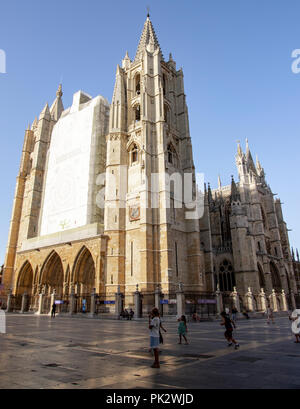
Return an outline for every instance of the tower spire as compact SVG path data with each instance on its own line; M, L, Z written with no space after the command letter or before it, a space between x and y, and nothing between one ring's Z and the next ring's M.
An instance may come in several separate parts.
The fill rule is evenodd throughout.
M255 175L257 173L252 156L251 152L249 147L248 138L246 138L246 162L248 166L248 168L252 170Z
M53 120L58 121L64 109L62 101L62 94L63 96L62 88L62 84L59 84L58 90L57 90L56 94L56 98L52 105L50 109L51 117Z
M135 61L140 60L142 57L144 52L147 48L148 45L152 45L156 50L158 48L161 53L161 49L155 32L151 21L149 12L148 11L146 22L145 22L138 46L135 58Z

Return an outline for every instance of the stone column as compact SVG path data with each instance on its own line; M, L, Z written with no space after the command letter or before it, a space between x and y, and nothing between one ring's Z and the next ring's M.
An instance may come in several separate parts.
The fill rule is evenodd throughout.
M286 296L283 288L282 290L281 296L282 302L282 311L286 311L288 310L287 305Z
M183 285L182 283L179 283L179 289L176 293L177 307L177 317L180 317L185 314L185 298L184 294Z
M162 316L163 310L161 302L160 302L162 298L162 295L160 286L156 286L158 287L155 290L155 307L158 308L159 311L161 316Z
M220 315L223 310L223 304L222 295L220 291L219 290L219 286L218 286L215 294L216 296L217 312L218 315Z
M115 294L115 315L117 319L120 319L120 314L122 311L122 301L123 295L120 291L120 286L118 286L117 292Z
M134 294L135 311L135 315L133 315L137 318L142 318L142 301L141 294L138 289L138 283L136 286L136 290Z
M56 291L54 288L53 291L51 295L50 304L50 309L48 315L51 315L52 307L52 306L55 302L56 295Z
M96 293L95 294L96 289L94 288L93 287L93 291L91 295L90 307L90 311L89 316L94 317L95 315L95 309Z
M235 307L238 312L240 312L240 305L239 296L237 292L236 287L234 287L233 292L231 294L232 299L234 307Z
M39 294L39 297L38 310L36 314L41 315L43 312L44 295L44 293L43 292Z
M261 293L260 291L259 297L261 309L262 312L266 312L267 308L267 305L266 296L264 292L264 290L265 289L261 288Z
M12 290L10 289L8 294L7 301L7 306L6 311L7 313L12 312L12 303L13 299Z
M69 302L69 314L72 315L75 313L75 304L76 300L75 299L75 295L74 286L71 286L71 290Z
M26 312L27 310L28 296L29 295L25 292L22 297L22 300L20 313L22 313L22 314Z

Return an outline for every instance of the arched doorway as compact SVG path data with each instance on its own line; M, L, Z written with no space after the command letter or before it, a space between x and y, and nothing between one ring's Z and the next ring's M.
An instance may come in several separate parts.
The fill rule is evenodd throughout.
M78 255L74 264L73 272L72 276L73 276L72 284L74 285L77 302L77 312L86 312L90 311L90 304L91 294L95 287L95 266L93 258L91 252L84 246L80 251Z
M51 295L55 289L57 299L61 298L63 291L63 267L61 259L57 252L53 250L50 254L45 261L43 266L41 270L40 281L39 283L45 295L44 308L44 312L50 312L50 305Z
M16 289L16 295L21 295L21 296L25 293L29 294L30 296L32 292L33 278L33 270L31 265L27 260L23 265L19 273Z
M16 290L13 302L14 306L13 307L14 310L20 310L22 303L22 296L27 293L27 302L25 306L25 311L29 311L32 299L33 281L33 270L31 264L27 260L23 265L19 273L17 281Z
M276 293L280 293L281 291L282 286L281 283L279 272L276 266L272 261L270 264L271 279L272 281L272 287L275 291Z

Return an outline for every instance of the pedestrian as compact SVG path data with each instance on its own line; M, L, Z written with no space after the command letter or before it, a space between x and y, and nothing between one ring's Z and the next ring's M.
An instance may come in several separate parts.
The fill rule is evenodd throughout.
M150 340L150 347L154 352L154 356L155 360L151 367L154 368L160 368L159 355L159 346L160 334L159 336L160 323L159 312L157 308L153 308L150 314L149 313L149 318Z
M297 333L299 334L293 332L295 336L296 340L297 341L293 341L296 343L300 343L300 333ZM296 321L298 319L298 315L297 314L294 318L293 314L293 312L290 316L289 314L289 320L292 321Z
M182 344L182 337L183 337L185 341L185 345L188 345L188 340L187 342L186 334L188 330L187 329L186 319L185 315L182 315L181 318L178 319L179 323L178 328L179 340L178 344Z
M224 311L221 314L222 319L222 323L219 325L224 325L226 330L224 334L224 335L228 342L228 346L232 346L232 344L235 344L235 349L237 349L239 348L239 344L233 337L233 326L234 328L236 327L234 322L230 319L229 315Z
M130 308L129 315L129 320L133 320L132 319L134 315L134 310L133 312L132 308Z
M270 320L272 320L272 323L275 324L273 315L273 311L271 307L269 305L267 308L267 323L270 324Z
M56 309L56 305L57 304L53 303L51 313L51 318L55 318Z
M234 306L232 309L232 320L236 325L236 319L238 311Z
M160 317L160 314L159 316L160 321L159 334L159 343L162 344L163 344L164 341L161 333L161 328L166 334L167 330L163 327Z

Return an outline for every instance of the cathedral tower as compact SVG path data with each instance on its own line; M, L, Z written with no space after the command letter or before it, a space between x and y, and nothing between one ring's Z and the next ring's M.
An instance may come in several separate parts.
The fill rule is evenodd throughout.
M164 60L160 46L151 21L148 14L138 46L135 58L131 61L127 52L121 66L117 67L115 87L111 106L109 134L107 138L107 157L105 215L105 232L109 237L107 257L107 268L106 285L108 293L114 293L118 286L128 296L134 292L137 283L142 293L153 292L159 284L166 295L174 294L181 281L188 292L201 291L204 287L204 261L203 252L200 247L199 220L188 220L187 209L183 206L182 185L185 173L190 175L192 181L191 189L195 195L195 176L187 108L185 99L182 69L178 70L171 54L168 62Z

